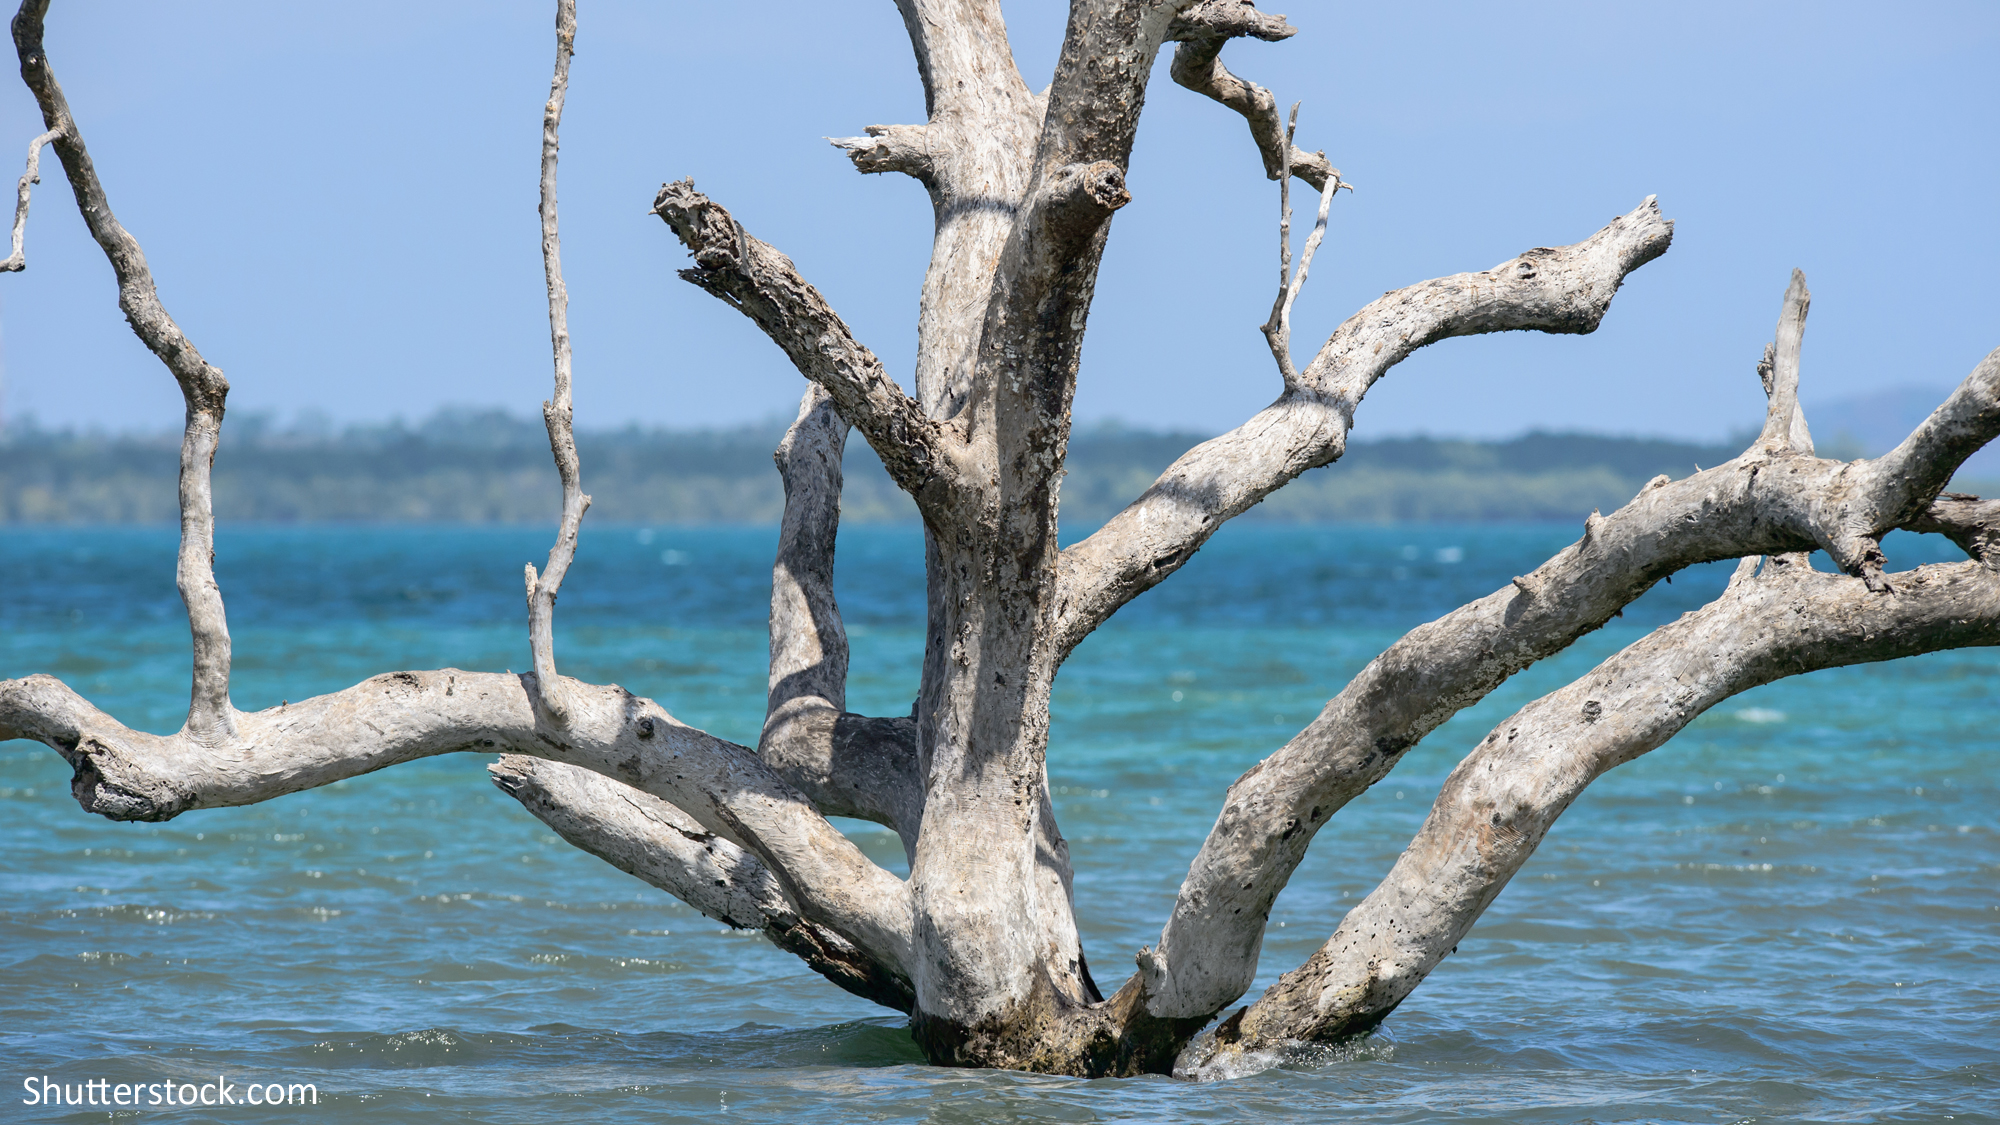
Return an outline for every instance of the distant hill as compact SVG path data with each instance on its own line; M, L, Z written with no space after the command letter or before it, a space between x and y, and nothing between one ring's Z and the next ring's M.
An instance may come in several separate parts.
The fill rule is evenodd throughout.
M280 431L253 417L226 430L214 471L217 517L248 522L394 522L551 523L560 497L542 425L495 411L453 410L419 423L351 427L339 433ZM1655 474L1677 478L1728 459L1742 447L1582 434L1535 433L1499 442L1406 438L1353 442L1340 463L1307 474L1246 515L1248 519L1293 521L1399 521L1569 520L1622 505ZM578 444L594 521L631 524L772 523L782 512L782 490L770 457L783 429L776 425L681 432L633 428L579 433ZM170 523L174 520L178 435L105 436L17 427L0 440L0 520L9 523ZM1077 430L1062 491L1064 522L1073 530L1097 525L1141 493L1173 459L1206 437L1104 426ZM843 517L853 522L909 522L916 513L857 434L849 440Z

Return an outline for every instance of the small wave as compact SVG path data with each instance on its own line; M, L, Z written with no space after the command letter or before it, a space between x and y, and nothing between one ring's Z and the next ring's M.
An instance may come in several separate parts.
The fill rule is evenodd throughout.
M1379 1033L1334 1044L1288 1041L1269 1047L1249 1050L1235 1049L1218 1049L1210 1032L1202 1035L1184 1051L1174 1071L1176 1077L1199 1082L1232 1081L1275 1070L1315 1071L1353 1062L1387 1061L1395 1056L1395 1042Z
M677 973L689 971L691 966L681 961L647 958L592 955L559 952L555 953L537 953L528 958L529 964L564 965L587 969L597 968L654 973Z
M321 1039L304 1048L308 1056L318 1056L317 1065L325 1065L324 1055L361 1064L404 1067L461 1066L472 1065L509 1054L534 1042L532 1038L502 1033L466 1033L450 1028L436 1026L389 1034L378 1033Z
M170 925L186 921L203 921L215 918L214 912L135 904L117 904L89 909L92 915L103 918L137 922L154 925Z

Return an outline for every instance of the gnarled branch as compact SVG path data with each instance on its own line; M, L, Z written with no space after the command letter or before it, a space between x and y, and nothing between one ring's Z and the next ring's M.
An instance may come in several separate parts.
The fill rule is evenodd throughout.
M694 256L697 268L681 271L681 276L746 314L784 351L803 375L829 392L842 418L862 431L895 481L913 497L928 519L941 517L958 487L953 444L944 426L930 419L892 380L875 354L858 342L819 292L804 280L787 257L747 232L726 210L695 190L691 179L663 185L653 208Z
M1229 39L1246 37L1278 42L1297 32L1283 16L1260 13L1249 0L1203 0L1174 21L1167 38L1179 42L1169 73L1178 85L1204 95L1241 114L1245 118L1270 180L1298 177L1324 193L1330 184L1344 186L1339 170L1331 165L1324 152L1308 153L1296 147L1271 91L1234 75L1219 61L1220 52Z
M1984 500L1968 494L1943 493L1923 511L1904 525L1909 531L1941 534L1960 546L1970 557L1991 569L2000 570L2000 501Z

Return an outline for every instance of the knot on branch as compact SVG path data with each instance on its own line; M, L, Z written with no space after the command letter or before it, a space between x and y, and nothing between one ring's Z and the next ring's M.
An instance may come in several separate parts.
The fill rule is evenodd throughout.
M1045 220L1051 230L1071 236L1084 237L1091 234L1118 209L1130 202L1131 196L1125 185L1123 170L1112 161L1100 161L1088 164L1073 164L1062 167L1050 178L1043 191Z
M1232 38L1246 37L1272 42L1284 40L1295 34L1298 29L1288 23L1285 15L1264 13L1256 9L1252 0L1201 0L1171 22L1165 41L1182 42L1225 41Z

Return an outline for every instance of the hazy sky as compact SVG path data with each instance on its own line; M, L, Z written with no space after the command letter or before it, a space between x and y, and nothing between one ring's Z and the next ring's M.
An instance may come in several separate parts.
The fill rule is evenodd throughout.
M2000 340L2000 226L1991 196L2000 171L2000 7L1989 3L1365 4L1286 0L1299 34L1285 44L1233 43L1224 62L1303 107L1299 142L1326 152L1361 189L1334 202L1332 229L1294 320L1303 351L1382 290L1499 262L1529 246L1575 242L1654 192L1677 227L1673 250L1632 277L1593 337L1514 335L1445 341L1395 369L1361 408L1359 433L1511 434L1535 425L1715 438L1761 416L1754 367L1793 265L1806 269L1815 297L1805 356L1806 402L1904 384L1952 385ZM48 45L118 215L144 245L170 312L233 382L232 411L323 411L337 420L417 418L444 404L500 405L527 415L548 392L549 359L535 208L539 121L552 55L552 1L350 0L335 4L161 0L55 0ZM719 425L790 413L802 385L778 352L740 315L673 276L686 257L648 206L661 181L687 176L791 257L893 370L907 374L931 219L925 194L907 178L861 176L822 139L923 115L906 36L891 3L585 1L564 138L562 211L581 424ZM1273 397L1278 382L1258 333L1273 290L1276 196L1239 117L1170 83L1162 55L1128 181L1135 201L1117 216L1082 366L1078 416L1219 431ZM61 174L50 168L29 221L26 274L0 275L8 413L117 429L178 425L172 380L122 324L108 266L86 237ZM1052 0L1017 0L1007 11L1024 75L1039 88L1052 70L1065 8ZM12 168L40 124L28 92L10 79L0 115Z

